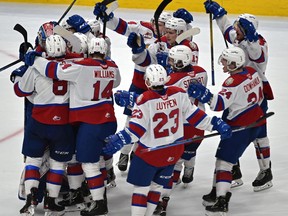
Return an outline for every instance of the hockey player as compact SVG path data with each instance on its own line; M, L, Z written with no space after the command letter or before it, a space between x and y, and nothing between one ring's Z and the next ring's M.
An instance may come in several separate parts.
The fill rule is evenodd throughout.
M245 63L245 53L240 47L232 47L224 50L219 57L219 64L223 65L223 69L224 73L228 73L229 77L223 82L221 91L217 94L212 94L209 89L198 83L191 83L188 89L189 95L203 103L207 103L213 111L224 111L222 119L233 128L249 125L257 120L265 114L260 106L264 98L262 81L257 71L250 67L244 67ZM232 167L243 153L248 146L259 134L261 130L261 126L265 122L260 122L258 126L233 133L231 138L225 140L221 140L216 152L216 163L213 182L213 188L210 194L204 195L203 199L206 203L206 215L225 215L228 211L228 205L231 195Z
M169 63L172 67L173 72L169 75L167 83L164 85L168 86L173 85L181 88L187 91L189 84L194 81L201 83L206 87L207 81L207 73L202 67L198 66L192 66L192 52L190 48L184 45L176 45L169 50ZM180 160L176 163L173 174L173 178L170 180L169 184L164 187L165 189L163 194L162 192L162 200L157 207L157 212L154 212L154 214L159 214L164 215L172 191L173 186L178 182L182 168L182 164L184 163L184 173L182 177L183 183L187 184L192 182L195 162L196 151L202 141L196 141L191 143L187 143L185 146L184 152ZM132 108L138 96L135 92L117 91L115 95L115 101L118 105L123 106L128 106ZM197 136L203 136L205 131L197 129L193 126L186 122L184 125L184 139L188 139ZM205 112L204 104L200 103L197 99L190 98L191 102Z
M104 150L107 154L113 154L120 150L123 146L132 142L138 142L137 148L133 157L128 174L127 181L134 185L132 199L131 216L141 215L146 216L152 215L155 208L160 197L161 188L168 183L173 171L174 165L182 155L184 148L182 144L174 147L169 147L169 144L183 138L183 124L185 119L191 124L200 129L210 130L216 130L221 133L223 139L231 136L231 131L229 126L219 118L215 117L211 118L204 112L191 104L187 94L183 89L174 86L164 87L167 80L167 73L161 65L153 64L147 67L145 75L145 82L149 90L138 96L136 103L133 108L132 117L127 127L116 134L108 137L108 140ZM142 153L146 148L160 146L167 145L167 148L146 153Z
M157 38L157 32L154 18L151 19L150 22L144 21L137 22L133 21L126 22L126 21L120 18L115 17L113 13L108 14L107 27L112 30L122 35L129 36L132 32L143 36L143 41L146 47L155 42ZM146 67L139 65L135 64L133 76L132 80L132 84L130 85L129 90L140 94L147 90L143 77L145 72ZM129 156L132 147L132 143L131 145L127 145L122 148L118 164L118 168L122 171L126 171L128 166ZM190 24L193 20L193 16L189 12L182 7L173 13L173 16L185 20L187 28L191 28ZM162 12L159 17L158 22L160 37L164 35L166 31L165 28L165 24L172 16L172 14L167 12ZM100 17L103 21L103 12L105 12L107 8L99 3L96 3L95 7L93 12L95 16ZM128 123L131 115L131 110L126 108L124 110L124 114L127 115L127 119L126 123ZM130 159L132 158L133 152L131 152Z
M26 128L22 152L26 156L25 169L25 189L27 196L25 206L19 211L23 215L34 215L34 207L38 204L37 195L40 177L40 169L43 162L43 156L48 145L50 154L49 163L49 170L46 179L46 188L47 192L44 199L44 207L46 211L45 215L53 214L56 215L64 215L64 208L56 204L55 199L58 197L65 168L65 162L71 160L75 147L74 135L72 127L69 123L69 99L68 82L57 79L54 80L41 76L39 70L30 66L21 79L15 81L14 89L17 96L23 96L32 95L34 91L32 116ZM45 50L48 58L52 60L62 60L66 52L66 43L59 35L50 35L45 41ZM25 64L31 66L27 60L25 54ZM33 51L36 55L41 55L39 52Z
M258 21L254 15L248 14L240 14L232 26L227 17L227 11L216 2L212 1L207 1L204 3L207 14L211 12L225 38L228 42L243 49L245 53L246 59L245 65L250 66L256 69L263 82L264 92L264 99L261 106L265 113L268 109L267 100L273 100L274 98L271 87L265 75L266 68L268 60L268 46L266 41L263 36L257 33ZM267 125L264 124L261 132L254 142L257 157L260 170L256 178L253 182L254 191L258 191L272 187L272 177L270 155L270 144L267 135ZM241 178L242 176L239 164L238 166L234 166L233 170L235 182L234 186L243 184Z
M166 84L166 86L171 86L169 85L177 86L187 91L188 87L191 82L198 82L205 86L207 85L207 73L201 66L192 65L193 54L190 48L184 45L176 45L169 50L169 59L168 63L172 68L172 72L169 76L169 80ZM180 175L184 164L184 172L182 177L182 181L185 185L185 186L193 181L193 177L194 169L195 164L196 152L202 140L197 141L185 144L184 152L179 160L176 164L174 169L173 176L168 185L164 186L164 191L162 194L162 200L157 207L158 212L154 212L154 214L166 215L166 209L173 189L179 181ZM191 125L187 121L184 124L184 139L188 139L197 136L204 136L204 130L200 130ZM205 111L205 107L204 104L193 98L190 98L192 104L196 105L201 110Z
M107 49L107 44L103 38L92 38L88 45L88 50L90 57L82 60L76 61L74 63L64 64L49 61L43 58L37 57L31 53L26 54L35 68L43 72L40 74L53 78L57 78L69 81L70 93L70 103L69 118L71 123L78 123L78 128L76 140L76 160L82 163L82 168L93 200L88 208L81 211L81 215L87 216L107 214L108 210L105 192L104 178L101 173L99 160L104 144L104 139L108 136L115 133L117 126L112 97L112 89L116 87L120 84L120 75L118 67L114 62L104 59Z

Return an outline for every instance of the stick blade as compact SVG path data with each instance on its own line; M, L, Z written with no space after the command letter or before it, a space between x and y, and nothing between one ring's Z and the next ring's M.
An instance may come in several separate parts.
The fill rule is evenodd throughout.
M198 35L200 33L200 29L199 27L195 27L193 28L192 28L184 32L178 36L177 35L176 41L178 44L185 39L192 36Z

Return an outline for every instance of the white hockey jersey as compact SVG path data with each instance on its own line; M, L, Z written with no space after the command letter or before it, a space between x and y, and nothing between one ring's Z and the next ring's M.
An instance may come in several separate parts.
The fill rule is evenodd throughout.
M118 67L113 61L102 61L90 58L88 58L70 63L62 63L50 62L43 58L37 57L35 60L34 67L43 75L55 79L65 80L69 81L70 95L70 107L69 118L70 122L84 122L92 124L99 124L107 122L112 122L116 121L113 104L113 88L117 87L120 83L121 79Z
M260 106L264 98L262 81L257 71L250 67L245 67L242 72L231 75L226 79L222 85L222 89L219 93L214 95L210 104L210 109L216 111L220 111L225 110L224 113L223 120L227 122L230 126L245 126L250 124L254 122L260 118L264 114Z
M44 77L40 74L38 70L33 67L29 67L23 76L16 79L14 86L14 90L17 96L24 97L31 95L33 95L33 104L32 117L36 120L44 124L60 125L69 123L69 86L67 81L66 81Z
M136 103L133 108L132 117L130 121L128 130L132 137L132 141L136 141L139 140L135 154L140 157L148 163L154 166L162 166L176 163L176 162L181 156L183 152L183 145L171 147L147 153L141 153L141 150L148 147L153 147L167 145L183 138L183 124L185 120L194 126L199 129L212 131L211 119L205 112L192 105L186 92L181 88L173 86L167 86L165 94L161 95L157 91L148 90L138 97Z

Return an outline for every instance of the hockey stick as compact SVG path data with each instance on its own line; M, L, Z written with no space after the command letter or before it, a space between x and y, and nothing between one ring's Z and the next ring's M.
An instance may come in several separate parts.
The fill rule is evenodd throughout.
M113 0L115 1L112 1L111 6L108 8L107 9L104 14L104 18L105 16L103 23L103 31L102 29L103 38L105 39L106 34L106 30L107 18L109 15L111 13L119 7L117 6L119 6L117 1Z
M103 0L103 1L99 3L99 4L107 6L109 4L117 0ZM98 15L96 19L99 20L99 16ZM110 14L112 12L108 13L106 11L106 14ZM104 15L105 15L105 14L104 13Z
M24 40L24 45L26 51L27 49L27 43L28 45L27 36L27 32L23 26L19 24L16 24L13 29L19 32L23 36ZM12 66L22 61L19 59L17 60L16 60L1 68L0 67L0 72L7 69Z
M220 135L217 131L216 133L212 133L207 135L195 137L193 138L181 140L175 142L171 144L160 146L152 147L144 149L141 150L141 153L144 153L162 149L169 147L171 147L188 143L203 139L212 137ZM267 113L261 117L256 121L246 126L243 126L232 130L233 133L236 132L242 131L256 126L260 123L268 118L273 115L274 115L274 112L269 112Z
M67 14L71 9L74 4L75 4L76 0L73 0L73 1L66 10L60 18L57 23L60 24L60 23Z
M213 30L212 17L212 13L209 13L209 18L210 34L210 44L211 60L211 70L212 84L214 87L215 83L215 79L214 64L214 52L213 37ZM211 0L210 1L211 3Z
M198 35L200 32L200 28L196 27L192 28L184 32L177 36L176 41L178 44L185 39L192 36Z
M160 16L164 9L172 0L163 0L160 4L156 10L154 14L154 20L156 28L157 34L158 42L161 42L161 37L159 27L158 21Z
M12 66L22 61L19 59L17 60L15 60L15 61L8 64L9 65L3 66L1 69L0 67L0 72L7 69Z

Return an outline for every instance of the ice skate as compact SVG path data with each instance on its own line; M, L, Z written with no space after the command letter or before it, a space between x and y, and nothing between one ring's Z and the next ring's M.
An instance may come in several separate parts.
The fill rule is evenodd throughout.
M194 167L190 168L186 167L184 169L184 173L182 177L182 182L184 183L184 187L185 189L188 185L188 184L192 182L193 180Z
M65 215L65 207L60 205L56 204L56 198L50 197L49 198L49 194L47 193L44 199L44 204L45 216L61 216Z
M243 182L241 178L242 178L242 175L240 167L237 163L236 165L233 166L232 171L232 177L231 188L239 187L239 186L243 185Z
M272 181L273 177L272 173L271 168L269 168L265 170L261 170L258 174L256 178L253 182L252 185L254 188L254 192L258 192L263 190L271 188L273 186Z
M206 207L206 211L205 215L208 216L226 216L228 211L228 204L232 194L229 191L228 193L227 191L226 196L221 196L217 197L216 202L214 205Z
M98 201L93 201L89 206L89 207L84 210L81 211L80 215L85 216L106 216L108 212L107 202L104 201L106 200L96 200Z
M216 198L216 189L217 188L213 187L209 194L203 195L202 200L203 198L203 203L202 201L203 206L208 207L206 206L211 206L215 204L217 196Z
M168 203L170 199L169 197L163 197L161 202L160 200L154 212L153 211L153 215L167 216L166 215L166 211L168 204Z
M31 191L31 193L27 195L26 202L26 203L20 211L20 215L27 216L34 216L35 212L35 209L38 204L37 197L36 199L38 190L37 188L33 188L29 191Z
M123 172L127 170L129 158L129 155L123 154L121 153L119 158L118 165L118 169Z
M116 175L115 175L113 167L111 169L107 170L107 189L110 189L116 187L116 183L115 178L116 180Z
M58 204L65 207L65 211L67 212L71 212L83 210L85 207L83 193L81 188L79 188L76 190L71 189L67 198L62 201L61 200Z

